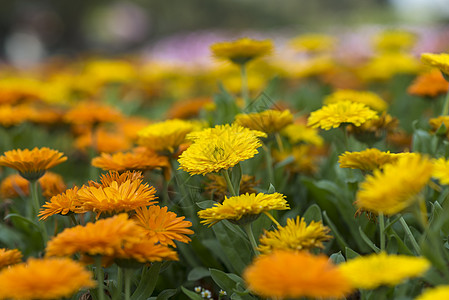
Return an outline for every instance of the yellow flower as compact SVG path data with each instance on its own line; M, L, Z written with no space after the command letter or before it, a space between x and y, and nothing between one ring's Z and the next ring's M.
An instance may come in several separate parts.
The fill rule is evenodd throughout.
M323 255L316 256L304 251L297 252L277 250L270 254L257 257L244 271L243 277L251 291L265 298L282 299L290 298L293 299L298 299L302 297L313 298L341 298L350 293L352 289L349 283L337 267L330 262L328 258Z
M0 248L0 269L1 269L5 267L19 263L22 259L22 254L18 249L14 249L10 250L4 248Z
M0 273L0 299L22 300L45 299L59 299L72 296L81 289L94 287L95 283L92 279L92 274L88 271L79 263L67 258L58 258L36 259L30 258L27 262L3 269Z
M139 139L138 144L156 151L168 151L172 153L175 152L180 145L185 142L186 135L194 130L194 125L190 122L182 120L176 119L171 120L167 120L162 122L155 123L148 126L138 132Z
M178 160L180 164L179 168L190 173L190 175L200 174L204 175L208 173L217 172L221 170L226 170L234 166L240 162L251 158L258 153L258 149L262 144L258 137L266 137L265 133L248 129L235 124L231 126L227 124L225 125L218 125L214 128L211 128L189 134L187 137L195 142L185 151L181 154Z
M192 222L184 220L185 217L177 217L174 212L167 211L167 207L162 208L156 205L145 207L137 209L134 218L138 225L144 228L146 238L154 243L159 243L163 245L168 245L176 247L175 241L187 243L192 240L186 235L195 233L187 227L192 227Z
M300 142L309 144L317 146L323 146L324 142L323 138L319 134L317 129L308 127L302 124L291 124L284 128L281 133L286 136L292 144L300 143Z
M31 150L27 149L21 150L22 149L8 151L4 153L4 155L0 157L0 165L9 167L18 170L21 176L22 176L28 180L35 180L40 178L49 169L67 160L67 157L63 156L64 154L58 151L44 147L42 148L35 148Z
M383 152L375 148L369 148L359 152L349 152L347 151L343 154L339 156L339 160L340 168L346 168L359 169L365 171L371 171L382 168L386 164L395 162L399 159L400 155L395 154L388 152Z
M346 90L338 90L327 96L324 100L324 104L329 104L347 100L353 102L362 103L374 110L381 112L387 109L388 104L376 94L372 92L368 91Z
M338 127L342 124L353 124L356 126L360 126L367 121L378 118L377 113L361 103L356 103L349 101L341 101L339 102L324 106L320 109L311 113L308 119L307 126L311 126L313 128L320 128L327 130Z
M120 212L125 212L136 209L140 207L150 205L155 203L155 189L147 184L142 184L142 179L136 180L128 180L122 183L114 181L108 187L96 187L92 186L88 187L84 187L78 191L79 201L82 209L86 211L92 211L96 213L98 218L100 214L105 212L109 213Z
M234 223L241 225L245 224L254 220L262 213L272 210L285 210L290 208L285 198L287 197L279 193L267 194L260 193L258 194L247 194L249 193L228 198L226 197L222 204L217 203L211 208L205 209L198 212L198 216L202 219L201 223L205 225L209 224L209 227L214 225L222 220L228 220Z
M401 255L391 255L381 252L381 253L358 257L347 262L339 265L339 269L343 274L351 283L354 287L364 289L374 289L382 285L395 286L399 284L406 279L420 276L429 269L431 265L429 261L422 257L416 257Z
M411 49L414 45L416 43L417 37L414 33L402 30L387 30L378 34L374 37L373 42L375 49L380 52L397 52Z
M270 54L273 50L273 43L269 40L264 40L260 41L247 38L243 38L230 42L222 42L213 44L210 48L214 57L221 59L229 60L236 64L244 64L253 59Z
M278 132L284 128L288 125L293 123L293 116L289 110L280 111L276 110L267 110L262 112L246 114L240 114L236 115L235 119L235 123L242 126L253 130L257 130L269 134L273 133Z
M445 185L449 185L449 161L444 158L438 158L440 159L433 160L433 170L432 177L438 179L440 183L441 184Z
M433 288L431 288L425 289L423 293L416 298L414 299L417 300L440 300L449 299L449 285L440 285Z
M46 220L50 216L57 214L66 215L70 213L82 213L87 211L82 209L79 201L78 192L79 188L75 186L74 188L68 189L65 192L58 195L54 196L48 201L43 205L38 215L40 218L40 220Z
M308 145L297 145L292 148L291 151L286 151L282 152L275 150L273 152L273 157L279 162L284 161L288 159L293 159L290 164L289 162L286 167L293 172L311 174L315 173L317 171L318 163L319 156L323 156L324 154L321 148Z
M432 130L436 131L437 130L444 124L444 125L446 129L446 134L448 133L449 129L449 116L445 115L447 116L437 116L439 117L429 119L429 123L432 128Z
M314 248L322 248L324 247L322 243L333 237L328 234L331 230L320 222L312 221L308 226L302 217L301 219L297 216L296 221L293 219L287 219L287 225L284 227L278 227L278 229L273 231L265 231L263 236L259 240L260 244L259 249L261 253L266 254L270 253L276 250L308 250Z
M97 220L95 223L88 223L84 226L79 225L74 227L65 229L48 242L46 250L46 256L71 256L77 253L86 254L92 256L98 255L107 256L113 256L120 252L124 245L139 242L142 235L142 229L133 221L128 219L127 214L121 214L110 218Z
M384 53L378 56L373 57L366 65L360 67L358 71L359 76L366 81L378 81L387 80L397 74L416 74L421 69L421 65L417 59L413 55L399 52L397 53Z
M405 155L399 159L394 163L385 165L382 172L378 169L374 171L373 175L368 175L365 181L360 184L356 197L356 203L359 208L378 213L383 213L389 215L396 214L410 205L416 200L416 196L428 182L432 173L432 164L430 160L418 154L413 155Z
M445 53L438 54L428 53L424 53L422 54L421 55L421 61L426 64L436 68L440 69L441 72L445 74L449 74L449 54Z
M87 63L85 72L82 77L85 77L101 84L110 83L125 83L135 79L137 75L136 69L130 62L123 60L94 60Z
M300 51L306 51L316 53L321 52L330 51L334 49L336 43L336 39L332 36L321 34L305 34L291 40L290 43L291 46Z

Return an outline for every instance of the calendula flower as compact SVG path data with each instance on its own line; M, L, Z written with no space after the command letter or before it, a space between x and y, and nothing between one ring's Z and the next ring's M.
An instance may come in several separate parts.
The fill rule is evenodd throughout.
M201 224L212 226L214 225L222 220L228 220L234 223L241 225L245 224L254 220L262 213L272 210L285 210L289 209L289 205L285 199L286 197L280 193L266 194L261 193L257 194L247 194L249 193L228 198L226 197L222 204L217 203L211 208L205 209L198 212L198 216L202 219Z
M287 299L295 299L303 297L314 298L341 298L348 294L352 291L352 287L339 269L329 261L328 257L323 255L315 256L305 251L287 251L277 250L270 254L257 257L244 271L243 277L251 291L256 294L266 298ZM303 272L298 272L298 270L303 270Z
M408 50L412 48L415 44L417 40L417 36L413 33L408 31L400 30L386 30L376 35L373 40L373 44L375 48L378 52L398 52Z
M355 90L341 89L343 90L338 90L327 96L324 100L324 104L329 104L347 100L353 102L361 103L376 111L381 112L387 109L388 105L385 101L376 94L372 92L368 91L359 91Z
M289 110L280 111L276 110L266 110L261 112L245 114L240 114L236 115L235 119L235 123L241 126L254 130L260 131L269 134L273 133L278 132L284 128L288 125L293 123L293 116Z
M42 189L42 193L44 197L49 198L50 198L63 192L67 188L62 176L58 174L48 171L41 177L38 181Z
M382 252L381 253L358 257L348 261L339 265L339 269L351 284L353 287L364 289L374 289L382 285L395 286L407 279L423 275L431 266L430 262L426 259L422 257L417 257L402 255L395 255Z
M205 184L205 191L216 201L221 203L224 199L228 192L228 187L225 179L223 176L216 174L208 174L207 177L208 180ZM255 188L260 182L259 180L256 181L254 176L246 175L248 174L243 174L240 182L240 186L239 193L244 194L248 193L251 194L257 192Z
M433 131L437 131L444 123L444 125L446 129L446 134L448 133L449 129L449 116L446 115L445 117L444 115L436 118L433 118L429 119L429 123Z
M324 106L320 109L311 113L308 119L307 126L311 126L313 128L320 128L326 130L339 127L342 124L353 124L356 126L360 126L364 123L372 119L378 119L377 113L361 103L356 103L349 101L342 101Z
M50 216L57 214L66 215L70 213L81 213L86 212L81 206L78 195L79 188L75 186L74 188L68 189L64 192L58 195L54 196L48 201L43 205L38 215L40 218L40 220L46 220Z
M114 83L125 83L135 79L137 77L137 73L136 69L130 62L123 60L107 60L104 59L100 60L93 60L87 63L83 77L84 77L99 83L99 84Z
M92 126L101 123L114 123L119 121L123 118L121 112L114 108L110 106L104 104L93 102L81 102L67 112L64 117L65 121L71 124L78 125L87 125Z
M413 155L405 155L399 159L394 163L384 165L383 170L374 170L373 175L368 175L365 181L360 184L356 197L356 203L358 207L370 211L390 215L398 213L410 205L416 200L416 196L428 182L432 174L433 167L430 160L418 154Z
M84 269L83 265L68 258L58 258L36 259L30 258L27 262L6 268L0 271L0 299L22 300L45 299L61 299L65 297L69 297L76 293L81 289L94 287L95 283L92 279L92 273Z
M148 240L154 243L159 243L163 245L168 245L176 247L175 241L186 243L190 242L192 240L186 235L195 233L189 228L193 225L190 221L186 221L184 217L179 217L173 212L167 211L167 207L162 208L156 205L153 205L148 207L143 207L136 209L136 214L133 216L138 225L144 228L144 234Z
M439 69L442 73L447 74L449 74L449 54L445 53L438 54L428 53L425 53L421 54L421 61L426 64Z
M178 161L181 164L179 168L190 173L190 175L200 174L204 175L208 173L217 172L221 170L226 170L234 166L240 162L251 158L258 153L258 149L262 144L258 137L266 137L265 133L248 129L235 124L231 126L227 124L225 125L218 125L213 128L211 128L189 134L188 138L195 141L190 147L180 155Z
M360 78L366 81L383 81L387 80L391 78L397 74L415 74L419 72L422 66L416 58L412 55L407 53L397 52L390 52L388 53L383 53L370 59L366 65L362 65L358 71Z
M333 237L327 234L331 231L328 227L323 225L321 221L318 222L312 221L308 226L302 217L297 216L296 221L293 219L287 219L287 225L284 227L279 227L275 230L271 231L265 231L263 235L260 239L259 251L264 254L270 253L276 250L291 250L295 251L302 250L308 250L314 248L323 248L323 242L327 241Z
M67 157L63 156L64 154L56 150L53 150L46 147L40 148L37 147L31 150L27 149L21 150L22 149L8 151L4 153L4 155L0 157L0 165L9 167L18 170L21 176L28 180L35 180L40 178L49 169L67 160Z
M399 123L398 119L393 117L385 112L383 112L378 118L370 120L364 123L360 126L348 126L348 132L352 133L357 139L363 142L368 143L372 143L381 139L385 136L395 132L398 127Z
M148 119L140 117L133 116L131 117L127 117L117 124L118 127L120 132L122 132L125 137L129 140L134 142L137 141L138 137L138 132L142 130L146 127L150 125L151 123Z
M85 152L88 148L92 148L98 152L112 153L119 151L124 151L130 149L132 145L131 141L121 132L113 130L111 131L101 127L95 130L94 134L90 131L83 134L75 139L75 147Z
M379 150L375 148L369 148L362 151L356 152L351 152L347 151L339 156L339 160L340 168L346 168L359 169L365 171L372 171L377 169L381 169L384 165L395 162L399 159L400 155L395 154L388 152L390 151L384 152Z
M128 180L122 183L114 181L107 187L98 187L92 186L88 187L84 187L78 191L79 202L83 210L88 211L92 211L97 214L97 218L103 213L114 213L131 211L143 206L154 204L157 197L155 197L155 188L146 184L142 184L142 179L136 180Z
M437 300L449 299L449 285L440 285L433 288L431 288L425 289L423 293L416 298L414 299L417 300Z
M194 130L194 125L190 122L178 119L174 119L152 124L139 131L138 135L139 137L138 144L151 149L155 151L168 151L171 153L175 152L180 145L185 142L186 136L189 133Z
M287 136L288 140L293 144L300 143L304 143L313 145L318 146L323 146L324 142L323 138L319 134L318 129L314 128L310 128L303 124L291 124L284 128L281 132L281 134Z
M299 173L312 174L316 172L318 167L318 161L321 156L323 156L323 148L313 146L309 145L300 145L295 146L289 150L280 151L274 150L272 154L274 158L277 162L282 162L286 160L290 160L292 161L285 166L293 172Z
M64 114L64 113L65 112L60 109L46 106L35 106L31 107L31 112L29 118L30 121L34 123L45 125L54 125L62 122Z
M27 105L20 105L14 106L6 104L4 105L0 105L0 125L4 127L8 127L20 124L26 121L30 120L32 113L32 109Z
M407 92L412 95L434 98L439 95L447 93L449 88L449 84L444 78L441 72L437 69L433 69L426 73L419 75L412 83L408 88Z
M438 179L440 183L441 184L445 185L449 185L449 161L444 158L438 158L440 159L433 160L433 170L432 177Z
M210 48L212 52L213 56L219 59L223 59L228 60L236 64L244 64L256 58L264 56L272 53L274 47L270 40L264 40L260 41L247 38L244 38L229 42L222 42L213 44Z
M0 251L0 270L5 267L16 264L22 261L22 254L18 249L14 249L10 250L9 249L1 248Z
M194 98L192 99L184 100L176 102L171 107L167 113L169 119L188 119L192 118L197 117L203 107L214 102L209 98Z
M329 35L321 34L305 34L292 39L289 43L294 49L301 51L305 51L309 52L314 53L324 52L333 50L337 42L335 38Z
M149 150L145 148L136 148L131 152L119 152L114 154L102 153L101 156L93 158L92 165L96 167L101 168L104 170L111 170L121 172L129 170L150 170L158 168L168 168L170 167L168 158L166 156L162 156L153 151Z
M71 256L77 253L93 256L97 255L106 256L113 256L120 252L125 244L139 243L142 236L142 229L136 222L129 220L127 214L121 214L105 219L101 219L93 223L88 223L84 226L79 225L74 227L65 229L48 242L46 250L46 256Z
M135 261L141 263L146 263L167 260L178 260L178 256L176 252L172 249L164 245L160 244L155 244L154 241L148 240L142 240L135 243L125 244L123 248L116 254L113 257L118 264L122 264L126 266L126 264L133 263L130 261Z
M29 196L29 182L18 174L12 174L7 177L1 182L0 187L0 193L3 198L13 198L21 196ZM52 172L47 171L38 181L41 187L43 195L47 198L49 198L62 192L67 188L61 176Z
M100 175L100 181L99 183L94 181L89 181L88 185L91 187L97 187L97 188L101 187L105 188L106 187L110 187L113 182L115 182L120 185L125 182L130 180L131 181L143 180L143 176L142 172L138 171L128 171L121 173L120 173L116 171L109 171L108 173Z

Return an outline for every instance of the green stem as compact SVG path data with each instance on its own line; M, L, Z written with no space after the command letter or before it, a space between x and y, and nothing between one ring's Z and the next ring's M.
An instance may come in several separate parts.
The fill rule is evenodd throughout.
M125 268L124 271L125 290L125 300L130 300L131 294L131 278L132 272L133 270L129 268Z
M449 90L446 95L444 104L442 112L442 114L440 115L444 116L448 115L449 111Z
M385 228L385 224L384 217L383 213L380 212L378 218L379 216L379 220L380 236L380 248L382 252L385 251L385 233L384 235Z
M112 299L115 300L121 299L121 295L123 287L123 273L124 273L122 268L120 267L118 267L117 274L117 287L116 294L115 292Z
M242 63L244 64L241 64L241 82L242 80L241 87L241 97L243 98L245 106L246 107L248 103L249 99L248 85L248 81L246 69L246 63Z
M243 225L243 227L248 237L255 254L256 254L256 256L260 255L260 253L257 249L257 245L253 232L252 233L251 223L246 223L248 224Z
M408 225L402 216L401 216L399 220L403 227L406 233L406 234L409 238L415 251L417 255L420 255L421 251L420 247L417 242L410 229Z
M98 284L98 299L101 300L105 300L104 287L103 285L104 277L101 263L101 259L102 260L100 255L96 255L94 259L95 261L95 272Z
M238 196L236 192L230 179L229 174L227 170L222 170L222 174L224 177L227 183L228 188L231 195L232 196Z
M276 187L275 182L273 167L273 162L271 154L271 146L269 145L263 145L263 148L265 152L265 157L267 166L268 178L271 184L275 187Z
M70 213L70 218L74 225L75 226L79 225L79 224L76 219L74 213Z
M343 125L345 126L341 127L343 132L344 137L345 149L346 151L350 151L349 148L349 137L347 129L347 125Z
M37 219L37 223L39 227L42 237L44 244L45 245L48 239L48 235L47 230L45 225L46 224L41 221L38 220L37 216L39 212L40 208L39 194L38 189L39 191L39 184L38 180L34 180L29 182L30 186L30 191L32 200L33 212L33 219Z

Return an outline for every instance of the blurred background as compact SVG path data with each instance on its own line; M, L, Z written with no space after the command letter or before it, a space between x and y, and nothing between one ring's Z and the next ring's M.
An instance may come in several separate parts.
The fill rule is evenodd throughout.
M210 43L237 35L243 35L269 37L275 40L294 36L305 32L344 33L357 33L361 34L378 27L412 27L421 30L430 30L428 34L432 35L435 30L444 30L449 20L449 0L321 0L310 1L300 0L213 0L117 1L93 0L89 1L33 0L0 1L0 60L19 66L28 66L54 55L72 56L81 53L113 56L125 53L139 53L150 56L177 56L181 59L188 59L193 56L203 55Z

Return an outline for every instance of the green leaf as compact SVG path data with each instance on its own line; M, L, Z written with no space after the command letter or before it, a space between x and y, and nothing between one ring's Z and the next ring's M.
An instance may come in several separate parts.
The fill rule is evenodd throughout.
M326 211L323 211L322 213L325 220L327 224L331 229L332 234L334 235L341 249L346 249L344 248L350 247L348 245L339 232L335 225L330 219L327 215Z
M312 221L317 221L315 222L322 221L322 215L320 207L316 204L313 204L307 209L303 216L306 223L310 223Z
M203 300L203 298L198 294L192 291L187 289L183 286L181 286L181 289L185 295L189 297L189 299L194 300Z
M380 251L380 250L369 238L363 231L360 226L359 228L359 232L364 242L373 250L377 253L381 252Z
M192 281L196 281L205 277L211 276L209 270L203 267L195 267L190 271L188 275L187 280Z
M345 252L346 258L347 260L356 258L360 256L360 254L359 254L350 248L348 247L345 248Z
M10 218L12 218L20 220L32 225L38 229L39 229L39 227L37 223L33 221L28 218L18 214L11 213L11 214L6 215L4 218L4 220L6 220Z
M160 292L156 299L157 300L166 300L175 295L179 291L176 289L167 289L161 292Z
M226 291L228 295L231 295L233 290L236 286L237 282L225 273L219 270L213 269L209 269L211 276L214 281L222 290Z
M217 202L210 200L205 200L207 201L196 202L196 205L202 209L205 209L213 207L213 206L218 203Z
M338 251L340 252L334 253L329 257L329 261L330 259L334 264L338 264L346 262L345 261L345 259L341 252L342 251Z
M239 163L233 167L229 175L230 175L230 179L235 191L239 196L240 192L240 184L242 176L242 169L240 163Z
M271 182L267 191L267 194L272 194L276 192L276 190L273 184Z
M159 273L162 263L160 262L153 262L151 268L143 267L147 269L143 272L138 285L131 297L131 300L136 300L145 299L151 296L153 292L156 285Z

